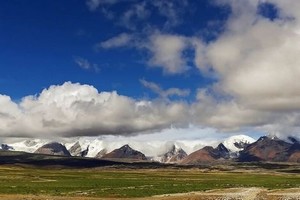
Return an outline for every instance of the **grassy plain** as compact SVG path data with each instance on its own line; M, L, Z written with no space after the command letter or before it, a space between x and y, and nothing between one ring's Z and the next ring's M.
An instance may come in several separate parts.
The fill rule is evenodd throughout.
M101 197L112 198L149 197L149 196L176 193L185 193L195 191L202 191L214 189L233 188L242 188L256 187L270 189L300 188L300 174L296 173L277 172L266 170L260 171L238 170L226 172L217 170L209 171L201 169L126 169L100 168L81 169L51 168L41 168L3 165L0 168L0 194L42 195L51 196Z

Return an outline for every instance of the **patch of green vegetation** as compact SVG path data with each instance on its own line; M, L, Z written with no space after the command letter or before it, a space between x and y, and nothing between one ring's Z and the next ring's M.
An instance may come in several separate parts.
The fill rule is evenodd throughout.
M107 197L141 197L171 193L182 193L186 192L238 187L263 187L269 189L274 189L300 187L300 174L278 173L274 174L270 173L230 172L205 172L195 169L191 170L171 169L165 170L161 169L153 170L126 170L104 169L46 169L26 167L10 167L0 166L0 194L31 194L69 196L84 196Z

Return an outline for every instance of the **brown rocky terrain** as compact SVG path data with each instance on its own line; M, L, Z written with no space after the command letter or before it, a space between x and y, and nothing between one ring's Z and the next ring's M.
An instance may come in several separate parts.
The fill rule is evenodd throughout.
M220 159L225 159L229 158L229 152L227 148L222 144L219 144L216 148L210 147L212 146L207 146L199 150L194 152L189 155L179 163L182 164L187 164L191 165L196 164L207 163L216 161Z
M64 145L61 144L56 142L52 142L54 143L49 143L44 145L36 150L35 153L41 154L56 155L67 156L71 156L71 155Z
M285 162L288 161L292 162L296 162L300 161L299 159L300 147L299 143L295 142L294 144L281 140L275 137L269 137L265 136L260 138L255 142L247 146L244 150L240 152L240 155L239 160L244 162L259 161Z
M109 153L102 156L102 158L108 159L112 158L122 159L126 159L143 160L147 160L146 156L142 153L133 149L128 145L124 145L118 149L116 149Z

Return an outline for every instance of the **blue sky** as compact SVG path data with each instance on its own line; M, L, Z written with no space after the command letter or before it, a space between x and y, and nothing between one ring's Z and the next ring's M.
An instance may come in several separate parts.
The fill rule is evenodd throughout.
M300 86L296 83L300 74L299 68L300 18L297 10L300 4L291 0L284 1L276 0L203 0L199 1L185 0L42 0L11 0L0 2L0 115L1 119L0 130L3 136L21 136L52 135L59 136L132 135L157 132L170 128L183 130L190 127L213 130L217 133L231 134L244 133L255 136L259 134L299 135ZM195 138L196 133L189 137Z
M198 35L204 38L213 38L215 33L208 32L209 24L224 18L228 9L214 6L206 1L202 1L198 3L192 3L181 10L180 1L174 1L177 7L172 8L177 12L174 20L161 15L156 7L148 2L147 8L149 13L147 18L135 20L133 16L129 21L131 27L127 27L126 22L121 22L122 15L139 2L133 1L127 1L110 5L103 5L94 10L90 9L86 1L81 0L69 1L71 0L53 1L47 0L42 2L37 0L25 1L1 1L1 15L0 19L1 33L1 83L0 93L10 95L14 99L18 99L26 95L39 93L42 89L54 84L61 84L68 81L90 84L101 90L117 90L122 94L139 98L153 95L139 83L140 78L159 83L163 87L175 87L195 89L213 81L208 77L203 77L199 71L189 61L190 70L183 75L166 75L159 69L149 67L147 63L149 54L146 50L138 50L130 48L110 49L95 49L97 44L122 33L139 34L139 37L145 37L153 31L160 30L164 33L174 33L189 36ZM87 70L81 68L75 63L76 58L81 58L96 65L98 70L91 69ZM108 19L105 13L100 11L105 8L108 12L112 12L116 19ZM213 32L218 31L219 27L213 27ZM192 50L186 54L193 54ZM180 22L172 22L177 20ZM168 23L173 25L166 25Z

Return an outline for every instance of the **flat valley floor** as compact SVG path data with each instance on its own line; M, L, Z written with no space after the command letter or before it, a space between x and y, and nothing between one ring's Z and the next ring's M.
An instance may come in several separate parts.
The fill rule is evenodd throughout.
M259 200L300 200L300 177L298 165L293 165L282 168L268 169L253 168L249 165L247 169L236 167L229 169L223 166L208 168L192 168L188 169L184 168L134 169L126 169L121 166L117 168L111 167L106 167L83 169L75 169L55 166L51 167L37 167L21 165L0 165L0 199L15 200L65 200L126 199L157 200L180 200L184 199L188 200L250 200L254 199Z

